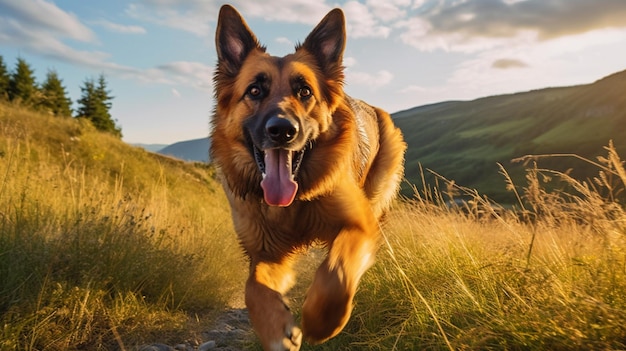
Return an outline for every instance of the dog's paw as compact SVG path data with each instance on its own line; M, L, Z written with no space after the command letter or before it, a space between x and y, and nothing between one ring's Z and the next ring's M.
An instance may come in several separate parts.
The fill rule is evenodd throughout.
M302 341L302 333L299 327L293 326L287 326L285 330L285 334L282 340L278 340L270 345L270 349L267 351L299 351Z
M293 317L287 306L281 298L276 297L263 301L263 304L254 305L255 308L249 309L251 320L257 335L263 346L265 351L298 351L302 343L303 335L301 329L297 327Z

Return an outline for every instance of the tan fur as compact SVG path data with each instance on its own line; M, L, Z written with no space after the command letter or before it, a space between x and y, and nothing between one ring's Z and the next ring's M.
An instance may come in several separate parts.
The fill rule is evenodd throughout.
M345 27L343 15L339 10L331 11L293 54L282 57L269 56L237 12L226 4L221 10L216 36L218 63L215 79L217 105L212 119L211 156L221 175L224 189L231 205L233 221L241 244L250 259L250 272L246 287L245 299L253 326L265 350L298 350L303 336L311 343L323 342L339 333L348 321L352 308L352 301L360 278L372 264L379 242L378 221L390 205L397 192L403 169L403 157L406 146L400 133L387 113L345 95L342 88L343 80L342 55L345 43ZM274 111L297 121L303 136L287 146L296 150L305 149L304 157L297 175L298 190L294 201L286 207L270 206L264 202L263 189L259 186L262 176L251 149L251 129ZM298 249L314 241L324 241L329 249L328 256L318 269L303 306L301 332L282 297L293 284L292 258ZM263 98L252 98L248 91L256 84L263 85ZM300 84L311 90L313 95L307 99L300 96Z

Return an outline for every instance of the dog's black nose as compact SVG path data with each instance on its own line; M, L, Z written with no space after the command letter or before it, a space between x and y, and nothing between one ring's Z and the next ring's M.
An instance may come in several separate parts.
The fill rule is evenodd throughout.
M273 141L277 143L284 144L289 142L296 138L299 130L298 124L294 122L287 118L281 117L275 115L270 117L267 121L265 126L268 137Z

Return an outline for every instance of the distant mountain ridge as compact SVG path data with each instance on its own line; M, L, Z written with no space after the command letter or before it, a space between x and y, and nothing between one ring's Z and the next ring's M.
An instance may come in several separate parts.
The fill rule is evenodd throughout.
M500 201L510 201L512 195L506 191L503 176L499 174L497 163L501 163L511 175L518 186L524 186L523 165L511 164L510 160L527 154L572 153L593 159L604 152L603 148L611 138L621 156L626 158L626 70L608 76L590 84L566 87L548 88L519 93L485 97L470 101L448 101L421 106L393 113L392 117L403 133L408 145L405 176L410 183L421 185L420 165L425 169L431 169L463 186L477 189L482 193ZM203 138L176 143L161 149L159 153L190 161L208 162L209 138ZM543 166L564 171L572 167L579 177L592 176L598 172L582 162L565 158L542 160ZM427 176L427 182L433 182L432 177Z
M164 148L168 146L167 144L148 144L138 143L134 143L130 145L134 146L139 147L151 152L157 152Z
M178 158L182 160L191 161L208 162L209 158L209 154L208 153L210 145L210 141L208 137L178 142L167 146L157 151L158 153Z

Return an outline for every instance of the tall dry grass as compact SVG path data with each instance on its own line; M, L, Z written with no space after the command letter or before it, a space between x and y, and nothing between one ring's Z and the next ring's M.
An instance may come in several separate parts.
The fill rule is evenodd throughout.
M365 276L358 295L353 317L343 334L322 347L305 349L340 350L620 350L626 348L626 213L624 207L626 180L624 164L610 143L606 155L593 162L598 166L598 176L590 180L575 180L565 172L542 169L537 166L543 156L528 156L527 184L523 187L512 184L505 171L503 185L518 193L519 203L512 207L499 206L475 191L442 179L443 190L424 185L413 200L398 205L383 228L385 241L378 256L378 261ZM546 182L558 179L559 183L546 190Z
M129 147L111 136L97 132L89 125L70 119L59 119L34 113L14 106L0 105L0 246L0 350L13 350L132 349L145 342L182 341L190 322L189 314L223 309L242 284L242 278L233 267L243 265L242 258L232 230L225 200L212 178L211 168L201 165L191 165L150 154L140 149Z

